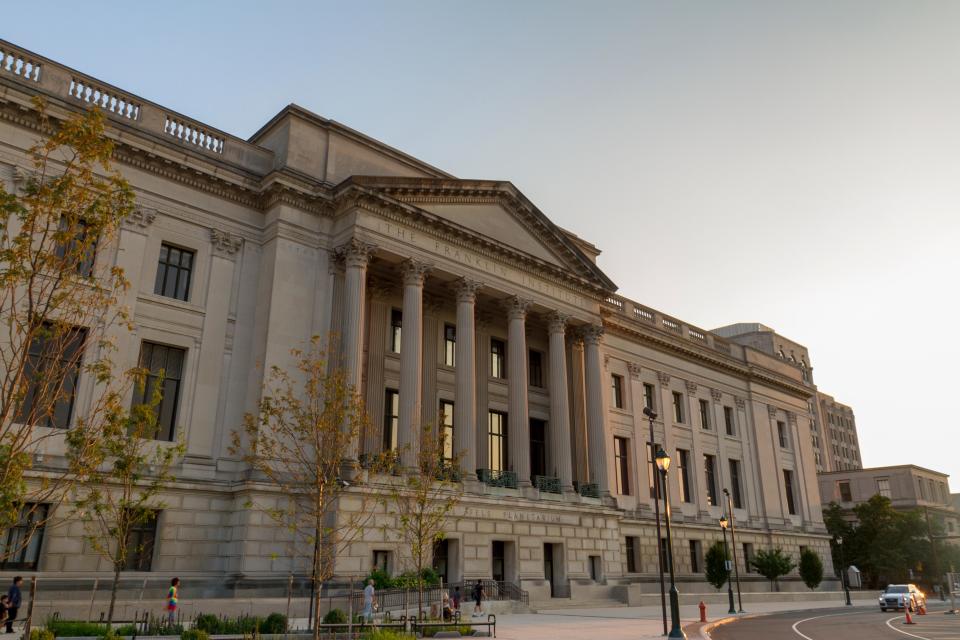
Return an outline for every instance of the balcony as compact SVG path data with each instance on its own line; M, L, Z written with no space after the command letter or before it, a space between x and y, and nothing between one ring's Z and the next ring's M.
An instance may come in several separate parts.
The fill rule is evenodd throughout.
M597 483L579 483L575 482L574 484L576 489L580 496L590 498L599 498L600 496L599 487Z
M561 494L561 487L559 478L550 476L536 475L534 478L534 484L537 489L542 492L556 494Z
M481 469L477 469L477 475L479 480L489 486L516 489L518 485L516 472L503 470Z

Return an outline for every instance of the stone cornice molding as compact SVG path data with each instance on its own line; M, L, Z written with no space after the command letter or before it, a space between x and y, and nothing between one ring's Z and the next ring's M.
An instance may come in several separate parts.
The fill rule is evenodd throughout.
M671 380L671 376L667 373L663 372L657 372L658 380L662 386L666 387L670 385Z
M408 258L401 263L401 269L402 279L404 286L415 286L422 287L427 274L432 269L432 264L415 258Z
M371 258L376 246L354 237L341 246L337 247L336 251L341 255L346 267L366 267Z
M585 344L595 345L599 346L601 342L604 331L603 327L598 325L588 324L580 328L579 333Z
M722 399L722 392L719 390L715 389L711 389L711 395L712 399L716 402L720 402Z
M214 255L233 259L242 246L243 242L242 238L228 232L213 228L209 231Z
M509 320L525 320L527 312L532 304L532 300L515 295L504 300L503 304L508 314Z
M685 381L685 387L689 395L693 396L697 395L698 387L697 383L690 381Z
M477 293L483 287L483 283L466 277L462 277L455 282L453 287L456 297L458 303L466 303L475 304Z
M627 365L628 371L632 378L639 379L642 371L641 367L638 363L632 362L628 362Z
M136 205L126 218L124 218L123 223L125 227L135 230L143 230L149 227L153 223L157 216L157 210L152 208L140 205Z

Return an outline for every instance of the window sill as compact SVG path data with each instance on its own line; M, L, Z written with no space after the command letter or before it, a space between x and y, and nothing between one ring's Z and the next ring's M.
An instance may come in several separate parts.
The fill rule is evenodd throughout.
M183 301L173 298L167 297L152 293L139 293L138 300L185 311L198 314L205 314L205 308L187 301Z

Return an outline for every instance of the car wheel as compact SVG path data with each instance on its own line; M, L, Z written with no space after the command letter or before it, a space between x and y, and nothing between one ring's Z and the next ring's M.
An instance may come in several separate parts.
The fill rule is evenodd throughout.
M881 611L883 612L886 612L887 610L887 608L883 607L881 607Z

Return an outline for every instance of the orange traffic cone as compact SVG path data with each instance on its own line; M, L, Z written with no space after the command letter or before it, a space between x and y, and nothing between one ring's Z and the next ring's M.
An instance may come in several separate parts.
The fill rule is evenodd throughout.
M921 603L919 606L919 615L926 615L926 610L925 603Z
M909 625L917 624L912 620L912 618L910 614L909 606L905 608L905 620L904 624Z

